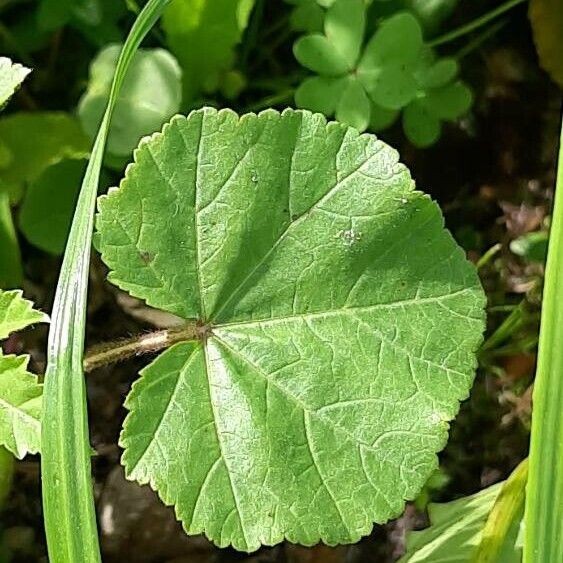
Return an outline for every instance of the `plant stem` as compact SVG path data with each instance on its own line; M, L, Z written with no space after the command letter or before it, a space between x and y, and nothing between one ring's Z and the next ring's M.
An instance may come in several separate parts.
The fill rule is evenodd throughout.
M455 53L454 58L458 60L466 56L478 48L502 29L508 22L509 18L507 17L493 24L480 33L473 39L465 44L461 49Z
M509 0L496 8L468 23L442 35L428 42L429 46L434 47L457 39L475 30L522 3L528 0Z
M205 331L204 327L200 327L193 322L180 328L157 331L135 336L130 338L97 345L88 350L84 359L84 371L88 373L106 365L122 361L135 356L157 352L180 342L194 340L200 338Z
M559 152L559 158L543 294L537 368L534 387L531 438L529 460L529 474L526 495L525 522L524 563L560 563L563 559L563 348L563 155L563 129L562 125Z

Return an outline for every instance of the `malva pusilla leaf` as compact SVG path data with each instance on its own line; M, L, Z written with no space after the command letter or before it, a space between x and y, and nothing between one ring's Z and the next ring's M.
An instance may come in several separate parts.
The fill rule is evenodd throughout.
M416 187L396 151L376 138L306 111L267 111L240 117L230 110L204 109L173 118L162 131L142 141L121 185L99 199L97 245L110 271L108 280L149 305L184 318L185 340L173 345L142 371L126 402L128 414L120 440L127 477L152 486L167 505L172 503L188 534L204 533L218 545L249 551L284 540L307 545L355 542L371 531L374 522L382 523L402 512L405 500L414 498L437 465L436 453L446 444L448 425L471 388L484 325L485 297L475 269L447 231L439 207Z

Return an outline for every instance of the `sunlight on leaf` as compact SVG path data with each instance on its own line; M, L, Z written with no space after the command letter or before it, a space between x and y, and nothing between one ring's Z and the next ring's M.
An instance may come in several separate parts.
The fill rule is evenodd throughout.
M418 190L394 150L375 138L308 112L290 110L239 117L231 111L206 109L174 118L162 132L142 142L120 188L99 199L98 246L110 271L108 280L152 306L200 323L201 340L176 344L146 367L127 400L128 415L121 438L128 477L154 486L166 504L173 504L188 533L205 533L219 545L249 551L287 539L302 545L352 543L370 532L374 522L383 522L401 513L405 499L413 499L437 465L436 454L446 443L448 426L474 381L475 351L482 338L485 299L475 269L445 229L439 207Z
M9 99L19 87L31 70L19 64L15 64L8 58L4 57L0 57L0 109L6 104Z

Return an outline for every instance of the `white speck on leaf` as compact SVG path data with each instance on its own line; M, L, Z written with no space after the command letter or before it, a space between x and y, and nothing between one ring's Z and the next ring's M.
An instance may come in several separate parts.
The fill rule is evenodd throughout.
M350 247L352 246L361 239L362 233L355 231L352 228L347 230L340 230L335 236L335 238L341 238L346 246Z

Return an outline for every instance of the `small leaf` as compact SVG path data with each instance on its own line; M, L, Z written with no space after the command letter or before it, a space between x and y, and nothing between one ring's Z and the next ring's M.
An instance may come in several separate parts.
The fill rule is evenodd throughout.
M327 39L333 44L346 61L350 67L354 67L359 56L364 36L365 26L365 7L364 0L337 0L327 11L324 23L324 28Z
M431 113L438 118L444 120L452 120L456 119L468 111L471 106L473 98L471 90L463 83L459 81L441 88L433 90L429 92L424 102Z
M164 49L139 49L134 56L130 70L125 78L112 120L108 142L108 151L116 156L129 156L142 137L155 131L167 120L179 110L181 101L181 71L175 58ZM92 138L98 129L110 93L111 83L121 48L119 45L110 45L102 50L91 64L88 89L79 102L78 114L85 130Z
M338 103L336 111L336 118L340 121L356 128L358 131L363 132L367 127L370 121L370 102L364 89L357 79L351 78L347 81L347 85Z
M371 101L370 114L370 123L369 127L371 131L376 132L387 128L392 125L399 115L399 110L392 110L379 106Z
M314 112L319 112L328 116L333 115L335 111L347 83L347 77L336 78L320 76L316 76L305 79L296 91L295 95L296 105L300 108L308 109Z
M350 71L352 67L338 51L334 45L323 35L318 34L312 34L301 37L294 43L294 54L297 60L304 66L309 69L322 75L333 76L339 76Z
M290 25L293 30L298 32L319 33L323 31L324 17L325 15L323 10L314 0L310 0L299 3L293 10L290 17Z
M445 86L453 80L457 76L459 68L456 60L451 58L442 58L427 66L423 65L417 72L417 79L422 88L427 89L439 88Z
M415 77L416 64L419 59L422 47L422 32L419 24L411 14L403 12L386 19L367 45L358 67L358 76L374 103L388 109L400 109L409 103L416 95L418 86Z
M220 84L219 75L232 67L235 46L240 42L243 32L247 25L253 0L176 0L170 3L163 16L162 26L167 38L169 48L177 58L183 70L183 81L184 101L191 102L204 91L213 90Z
M415 100L404 109L403 116L403 128L408 139L416 146L422 148L427 147L435 143L440 136L441 130L440 120L430 111L425 103L421 100Z
M5 339L12 333L23 329L33 324L39 323L48 322L48 316L41 312L33 309L33 304L22 297L22 292L18 290L8 291L4 291L0 290L0 339Z
M45 112L43 113L16 113L0 119L0 146L5 155L0 164L0 190L9 191L12 201L18 201L28 184L32 182L49 166L67 157L87 157L91 143L81 129L79 122L68 114L60 112Z
M539 57L541 66L549 73L551 77L559 86L563 88L563 60L561 54L563 50L563 7L560 0L531 0L529 4L529 18L532 25L533 37Z
M27 453L39 453L40 447L42 385L37 382L37 377L27 372L28 356L4 356L0 351L0 445L4 446L18 458L22 459Z
M39 248L53 254L61 254L65 246L82 180L87 163L86 159L66 159L49 167L29 186L20 209L19 222L21 231L30 242Z
M120 187L99 198L98 243L113 283L150 304L198 324L201 339L172 346L143 371L126 402L129 413L120 439L128 477L151 485L175 510L189 534L205 532L216 544L248 551L286 539L301 544L354 542L371 531L373 522L383 522L401 513L405 499L413 499L437 465L436 453L446 443L448 422L469 390L475 373L475 351L481 340L485 299L474 267L444 228L439 207L415 189L407 169L399 163L397 153L381 141L309 112L287 110L240 117L228 110L206 109L173 119L162 132L142 142Z
M19 64L15 64L8 58L4 57L0 57L0 110L19 87L31 70Z

